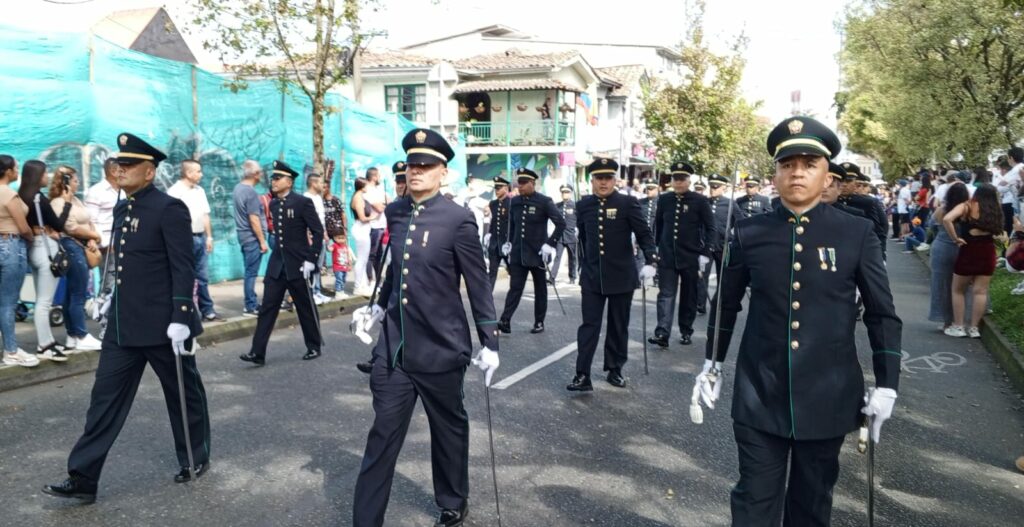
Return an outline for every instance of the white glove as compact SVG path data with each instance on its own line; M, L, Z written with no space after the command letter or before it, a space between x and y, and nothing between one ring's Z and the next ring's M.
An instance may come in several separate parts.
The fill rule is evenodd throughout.
M491 234L487 232L484 236L483 240L483 244L485 247L489 247L489 242L491 238Z
M368 345L373 341L369 334L375 324L380 322L384 317L385 312L379 305L375 305L362 307L353 311L352 318L350 325L350 331L358 337L363 343Z
M863 399L866 405L862 410L862 414L871 417L871 438L873 442L878 443L882 424L891 416L897 395L896 391L890 388L871 388Z
M92 318L95 321L100 321L106 314L109 310L111 302L111 295L100 295L93 303Z
M550 263L553 259L556 252L555 248L547 244L543 244L538 254L540 255L545 263Z
M316 268L315 264L308 261L304 261L300 268L300 272L301 272L304 278L308 280L310 275Z
M701 373L697 375L691 399L690 414L691 420L696 424L701 424L703 421L703 413L700 405L701 401L710 409L714 409L714 405L720 395L721 387L725 380L721 362L716 362L706 359Z
M698 257L699 268L702 272L710 261L710 258L706 256L702 255Z
M639 277L642 283L645 287L653 285L653 280L656 274L656 268L652 265L644 265L641 269L639 273Z
M499 356L497 352L493 351L484 346L472 360L472 364L478 367L485 372L485 387L489 387L491 384L492 377L500 362Z
M509 242L507 242L503 244L501 248L501 252L503 256L508 256L511 250L512 244Z
M166 333L168 338L171 340L173 352L177 355L194 355L194 352L187 351L185 348L185 342L191 334L188 326L180 323L171 323L168 328Z

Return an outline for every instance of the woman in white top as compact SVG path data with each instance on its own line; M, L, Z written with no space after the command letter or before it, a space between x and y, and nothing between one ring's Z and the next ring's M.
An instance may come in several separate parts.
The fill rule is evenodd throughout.
M351 236L355 243L355 248L357 259L355 265L355 276L354 295L367 296L371 294L367 270L371 248L371 223L379 215L365 199L365 190L368 183L364 178L357 178L355 182L355 190L350 205L354 220L351 230Z

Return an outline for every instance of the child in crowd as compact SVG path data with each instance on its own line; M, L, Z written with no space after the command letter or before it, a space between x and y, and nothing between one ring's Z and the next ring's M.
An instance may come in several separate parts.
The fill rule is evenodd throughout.
M355 261L355 256L352 250L347 243L347 237L345 232L340 232L334 236L330 248L332 256L332 265L335 277L335 300L341 300L349 297L344 291L347 273L350 269L351 264Z
M915 249L920 250L926 250L929 246L925 243L926 237L926 233L921 224L922 223L920 218L915 217L912 221L912 225L910 231L906 236L904 240L905 244L904 254L909 254L913 253Z

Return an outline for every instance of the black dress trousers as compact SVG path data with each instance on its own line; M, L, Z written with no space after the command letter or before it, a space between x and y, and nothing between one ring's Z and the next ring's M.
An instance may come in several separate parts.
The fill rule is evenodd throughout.
M696 317L699 278L698 274L697 257L694 255L692 265L680 269L661 266L658 270L659 291L657 296L658 316L657 326L655 330L656 335L670 337L675 304L678 292L678 324L681 335L691 335L693 331L693 323Z
M579 345L576 368L577 373L590 374L593 359L601 332L601 322L606 302L608 307L604 352L604 371L621 369L628 360L628 327L634 290L623 294L605 295L582 290L582 323L578 330L578 340Z
M512 262L508 268L510 279L510 286L506 296L504 309L500 317L501 321L510 321L519 305L525 286L528 275L532 276L534 287L534 323L544 323L547 307L547 292L546 269L542 267L525 267Z
M315 309L309 294L309 287L303 278L288 280L282 272L280 277L266 276L264 280L264 292L258 315L257 325L250 350L259 357L264 358L266 354L268 341L273 330L286 292L290 293L298 317L307 350L321 350L322 340L313 309Z
M709 298L709 287L711 272L713 268L716 277L720 277L723 252L715 250L711 253L710 261L701 269L702 273L699 279L696 304L698 309L706 309Z
M493 291L501 261L504 260L508 265L508 257L501 254L501 243L497 244L493 241L491 241L491 245L487 248L488 264L488 275L490 282L491 288Z
M802 441L774 435L734 422L734 433L738 448L740 478L731 494L732 526L737 527L778 527L781 518L783 527L828 527L830 523L833 489L839 475L839 453L844 440L843 436L831 439Z
M396 462L408 429L417 398L421 399L429 423L433 482L436 504L443 509L459 510L466 501L469 493L468 457L469 453L469 420L463 404L463 386L465 367L442 373L409 373L398 364L393 369L379 360L374 362L370 381L375 419L368 436L364 456L354 491L353 527L382 527L391 490Z
M150 364L161 384L170 421L179 466L185 467L189 465L182 423L175 357L170 344L145 347L120 347L107 340L101 353L86 417L85 431L72 450L68 460L68 474L86 478L93 483L98 482L107 455L127 418L146 365ZM194 460L197 465L209 463L210 431L206 394L193 356L182 356L182 372L186 396L186 405ZM190 349L194 344L190 339L185 346Z

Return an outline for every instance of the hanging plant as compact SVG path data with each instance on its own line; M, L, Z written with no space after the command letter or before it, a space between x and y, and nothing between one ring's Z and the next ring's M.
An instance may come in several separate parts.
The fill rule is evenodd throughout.
M481 100L474 108L474 112L478 114L482 114L487 110L485 105Z
M499 113L502 111L503 107L501 106L492 106L491 110L495 113Z
M520 103L521 104L517 104L516 107L520 112L524 112L527 111L528 107L528 105Z

